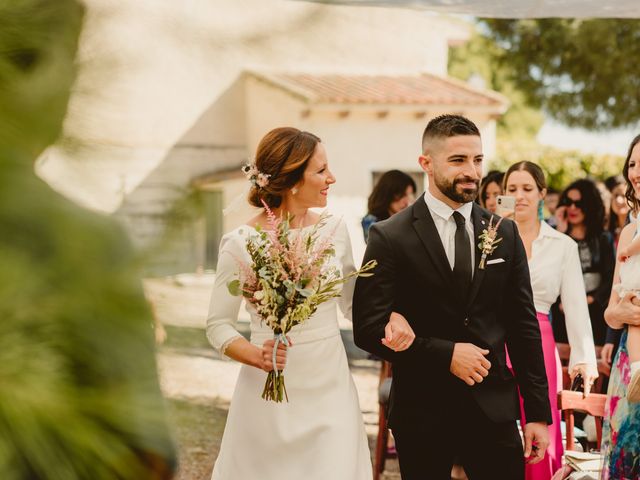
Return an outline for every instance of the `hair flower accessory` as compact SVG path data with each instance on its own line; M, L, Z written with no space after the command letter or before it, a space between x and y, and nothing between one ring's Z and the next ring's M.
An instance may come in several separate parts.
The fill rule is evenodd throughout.
M260 188L264 188L269 184L270 174L266 174L259 171L254 163L250 164L247 164L242 167L241 170L249 181L256 187Z

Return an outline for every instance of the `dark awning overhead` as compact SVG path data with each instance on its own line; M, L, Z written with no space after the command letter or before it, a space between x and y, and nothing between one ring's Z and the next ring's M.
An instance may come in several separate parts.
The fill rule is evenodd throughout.
M605 18L640 18L640 0L297 0L301 1L314 1L318 3L352 5L402 7L406 8L421 9L447 14L462 14L480 17L503 18L542 18L546 17Z

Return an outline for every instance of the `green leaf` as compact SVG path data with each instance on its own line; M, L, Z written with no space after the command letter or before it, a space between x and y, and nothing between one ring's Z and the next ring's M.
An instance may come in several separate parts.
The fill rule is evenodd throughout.
M234 296L238 296L242 295L242 291L239 278L228 283L227 286L229 293Z

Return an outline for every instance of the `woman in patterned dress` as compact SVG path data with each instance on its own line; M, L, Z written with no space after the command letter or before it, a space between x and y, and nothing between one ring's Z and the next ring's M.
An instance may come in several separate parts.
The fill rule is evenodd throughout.
M628 325L640 325L640 299L630 292L621 299L614 289L604 317L610 326L617 329L624 328L619 349L612 368L608 391L603 434L603 450L605 457L601 476L601 480L640 479L640 407L640 403L629 402L627 398L628 388L631 376L629 357L627 347ZM627 183L626 197L636 214L640 209L640 134L632 141L622 173ZM636 234L637 225L633 223L623 229L620 239L619 248L627 246ZM617 263L614 278L614 284L620 283L620 263Z

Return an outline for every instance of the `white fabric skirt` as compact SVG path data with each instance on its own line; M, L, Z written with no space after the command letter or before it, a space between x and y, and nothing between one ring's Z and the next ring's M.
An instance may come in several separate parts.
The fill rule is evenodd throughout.
M289 402L278 403L265 401L261 397L267 373L254 367L242 365L231 403L219 455L213 469L212 480L371 480L372 468L369 449L356 389L348 367L346 353L336 324L313 329L304 329L292 337L293 345L289 351L285 373L285 381ZM251 342L260 346L268 337L257 334L252 336Z

